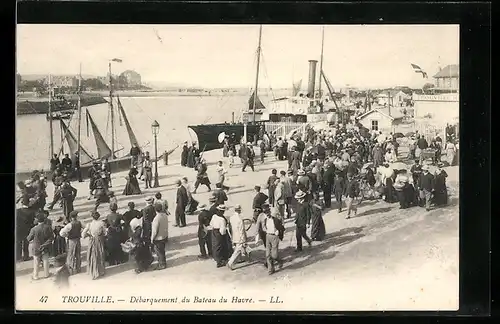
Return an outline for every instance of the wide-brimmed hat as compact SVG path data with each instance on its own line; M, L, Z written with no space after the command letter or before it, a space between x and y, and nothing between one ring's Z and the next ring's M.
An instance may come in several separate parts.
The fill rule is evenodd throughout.
M77 217L79 212L75 210L69 213L69 218L75 218Z
M295 199L301 199L305 198L306 194L306 193L302 191L298 191L295 195Z
M215 196L211 196L212 197L209 197L208 201L210 202L208 203L213 203L217 201L217 198Z
M241 205L238 204L234 206L234 210L237 211L241 211L242 209Z
M154 200L154 198L152 197L148 197L144 200L147 202L153 202Z
M300 170L298 170L298 175L302 175L300 176L305 175L305 171L302 169Z
M269 210L270 208L270 204L266 202L264 203L263 203L261 207L262 207L262 210Z
M442 162L438 162L437 164L437 168L438 167L440 168L444 166L444 163Z
M225 211L227 210L227 207L223 204L218 205L216 208L218 209L216 210Z

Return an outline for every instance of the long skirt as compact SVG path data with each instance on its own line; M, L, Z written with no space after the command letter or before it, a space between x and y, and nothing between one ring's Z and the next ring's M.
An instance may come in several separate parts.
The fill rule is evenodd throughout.
M446 160L449 166L453 165L453 164L455 157L455 151L451 149L449 149L448 151L447 149Z
M140 189L139 184L137 180L137 178L130 178L127 182L124 189L123 194L126 195L138 195L142 193Z
M136 262L136 270L143 271L147 270L152 263L153 261L153 257L151 251L151 250L148 246L144 244L140 244L135 250L133 254L135 262Z
M63 197L62 202L63 213L65 217L65 220L69 222L69 215L74 209L73 203L73 199L68 198L64 198Z
M326 232L321 210L318 208L313 208L315 209L312 214L311 223L312 221L311 232L311 239L314 241L321 241L324 239Z
M228 241L227 234L223 235L221 235L218 229L214 229L213 231L212 229L212 255L214 259L217 263L219 265L228 260L230 256L228 249Z
M91 275L92 279L97 279L105 274L105 261L104 248L105 236L99 236L95 237L90 235L89 240L87 257L88 265L87 272Z
M76 274L81 272L81 241L78 237L77 239L68 239L67 250L67 259L66 263L68 267L69 271L71 275Z
M105 247L106 256L106 260L112 265L116 265L125 262L125 255L122 250L121 245L123 239L123 235L120 227L109 227L108 234L105 241L106 249Z
M385 201L391 203L395 202L395 191L393 186L393 182L392 178L388 178L386 179L385 190Z
M439 188L439 187L435 189L434 196L434 203L438 206L443 206L447 204L448 202L448 196L447 189L446 187L442 188Z

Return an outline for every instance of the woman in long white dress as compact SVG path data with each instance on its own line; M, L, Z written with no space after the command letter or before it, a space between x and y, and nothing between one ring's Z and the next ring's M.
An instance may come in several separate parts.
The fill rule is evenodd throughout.
M450 167L453 163L455 158L456 151L456 147L454 143L450 141L446 144L446 160L449 166L450 164Z

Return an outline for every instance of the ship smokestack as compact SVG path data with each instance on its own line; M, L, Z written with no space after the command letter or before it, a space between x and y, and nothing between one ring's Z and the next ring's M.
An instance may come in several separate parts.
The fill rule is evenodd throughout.
M316 66L318 61L316 60L309 60L309 72L308 91L307 96L312 99L314 99L315 95L315 90L316 70ZM310 103L313 104L313 102Z

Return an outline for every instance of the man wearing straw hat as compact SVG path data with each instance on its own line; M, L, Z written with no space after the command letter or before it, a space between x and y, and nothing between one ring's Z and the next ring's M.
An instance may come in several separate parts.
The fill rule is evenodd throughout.
M298 202L297 207L296 218L295 222L296 226L296 235L297 247L295 252L299 252L302 251L302 239L304 238L307 242L310 247L312 244L312 240L307 236L306 231L307 227L309 227L311 219L309 205L306 201L306 193L300 190L296 193L295 198Z
M250 260L250 254L247 250L247 237L241 213L242 209L239 204L234 207L235 213L230 217L229 221L231 230L230 232L233 245L233 252L231 256L228 261L227 266L232 270L234 270L233 265L238 257L241 255L243 256L247 256L248 260Z
M283 239L285 229L281 221L278 217L278 212L275 208L271 213L267 213L265 220L263 223L263 229L266 234L266 253L267 267L269 275L271 275L275 272L274 263L276 262L279 268L282 268L283 262L279 256L279 241Z

